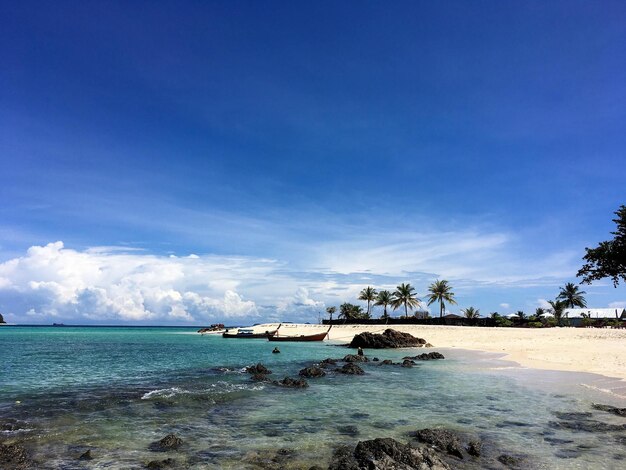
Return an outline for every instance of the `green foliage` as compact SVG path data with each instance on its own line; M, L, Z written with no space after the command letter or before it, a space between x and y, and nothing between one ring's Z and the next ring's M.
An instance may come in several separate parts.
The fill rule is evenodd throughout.
M532 321L527 324L527 326L533 328L540 328L544 327L544 324L542 322L538 321Z
M390 317L389 316L387 311L387 307L392 304L393 300L393 296L390 291L385 290L381 290L377 295L375 305L383 306L384 310L383 315L380 317L386 320Z
M526 318L526 316L524 312L520 310L516 312L516 315L521 322L523 322Z
M360 300L368 301L367 302L367 315L369 316L371 312L371 303L376 300L377 291L373 288L368 286L360 292L359 299Z
M445 301L449 304L457 304L454 298L454 294L451 287L446 280L437 280L429 286L428 291L431 293L427 296L428 302L428 306L435 302L440 302L440 318L442 317L445 309Z
M480 314L480 313L479 309L475 309L474 307L469 307L465 309L462 309L461 311L467 319L475 319L479 318Z
M555 327L558 325L558 321L553 317L549 317L551 318L547 318L545 322L545 326L550 327Z
M558 299L554 301L547 301L551 306L550 310L553 315L557 325L562 327L563 321L563 317L566 306L565 302Z
M340 307L340 313L338 318L343 318L346 320L352 320L369 319L370 317L368 313L363 311L361 306L356 305L349 303L343 303Z
M563 287L561 288L556 300L562 300L567 308L585 308L587 305L584 297L585 291L580 291L578 286L572 283L568 283Z
M513 322L506 318L498 315L496 319L495 317L496 322L496 326L501 327L509 327L513 326Z
M405 312L405 316L408 316L408 309L416 308L420 306L420 301L415 292L415 288L414 288L408 283L401 283L396 289L393 294L393 299L391 305L395 310L401 306L404 306Z
M617 230L611 233L615 237L611 240L602 242L595 248L585 248L587 254L582 258L585 262L582 268L578 271L577 276L582 278L582 282L589 284L593 281L609 277L616 288L620 279L626 283L626 205L621 205L619 209L615 212L617 218L611 220L617 224Z

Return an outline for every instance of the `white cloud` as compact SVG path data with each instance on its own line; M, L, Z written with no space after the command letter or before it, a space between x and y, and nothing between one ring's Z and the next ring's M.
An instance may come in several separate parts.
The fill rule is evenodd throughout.
M510 308L510 304L508 303L500 303L499 306L505 309L509 309Z
M608 304L608 307L611 308L626 308L626 301L616 301Z
M101 247L81 252L64 247L62 241L31 247L23 257L10 260L0 265L0 304L3 310L12 313L27 313L32 316L48 316L73 318L82 317L95 321L121 320L125 321L170 320L190 322L216 318L252 317L257 314L255 302L244 298L233 289L239 283L233 277L244 278L252 272L256 276L271 272L275 264L272 260L252 259L238 257L192 256L181 258L163 257Z

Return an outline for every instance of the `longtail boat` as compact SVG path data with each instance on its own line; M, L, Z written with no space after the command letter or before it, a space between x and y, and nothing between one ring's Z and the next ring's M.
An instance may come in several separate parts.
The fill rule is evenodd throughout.
M222 335L223 338L244 338L251 339L270 338L274 336L278 331L279 326L277 329L272 331L266 331L262 333L254 333L254 330L251 328L239 328L236 333L229 333L227 329Z
M276 334L272 336L268 336L268 341L289 342L304 342L323 341L332 327L332 325L326 332L309 335L287 336L280 336Z

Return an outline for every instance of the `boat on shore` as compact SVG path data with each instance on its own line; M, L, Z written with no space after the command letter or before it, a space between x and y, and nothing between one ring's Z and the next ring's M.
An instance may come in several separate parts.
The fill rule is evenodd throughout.
M231 333L227 330L221 334L223 338L232 338L255 339L260 339L271 338L277 333L278 329L271 331L266 331L262 333L255 333L252 328L239 328L235 333Z
M332 326L325 332L308 335L286 336L279 336L278 334L268 337L268 341L285 342L307 342L322 341L326 338Z

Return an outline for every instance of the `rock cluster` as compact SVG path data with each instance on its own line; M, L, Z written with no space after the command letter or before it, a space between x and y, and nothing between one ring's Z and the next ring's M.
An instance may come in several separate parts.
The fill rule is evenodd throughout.
M380 438L359 442L354 449L345 446L337 449L334 453L328 470L439 470L448 470L452 469L431 449L414 447L409 444L402 443L390 438Z
M405 360L420 360L424 361L429 360L434 360L445 359L445 358L442 353L436 352L432 352L428 353L425 353L414 356L409 356L402 358Z
M30 468L32 464L24 447L19 444L0 444L0 468L5 469L3 468L18 470Z
M407 333L403 333L392 329L387 329L381 334L365 332L355 335L349 346L351 348L385 349L390 348L421 347L427 344L426 340L421 338L417 338Z

